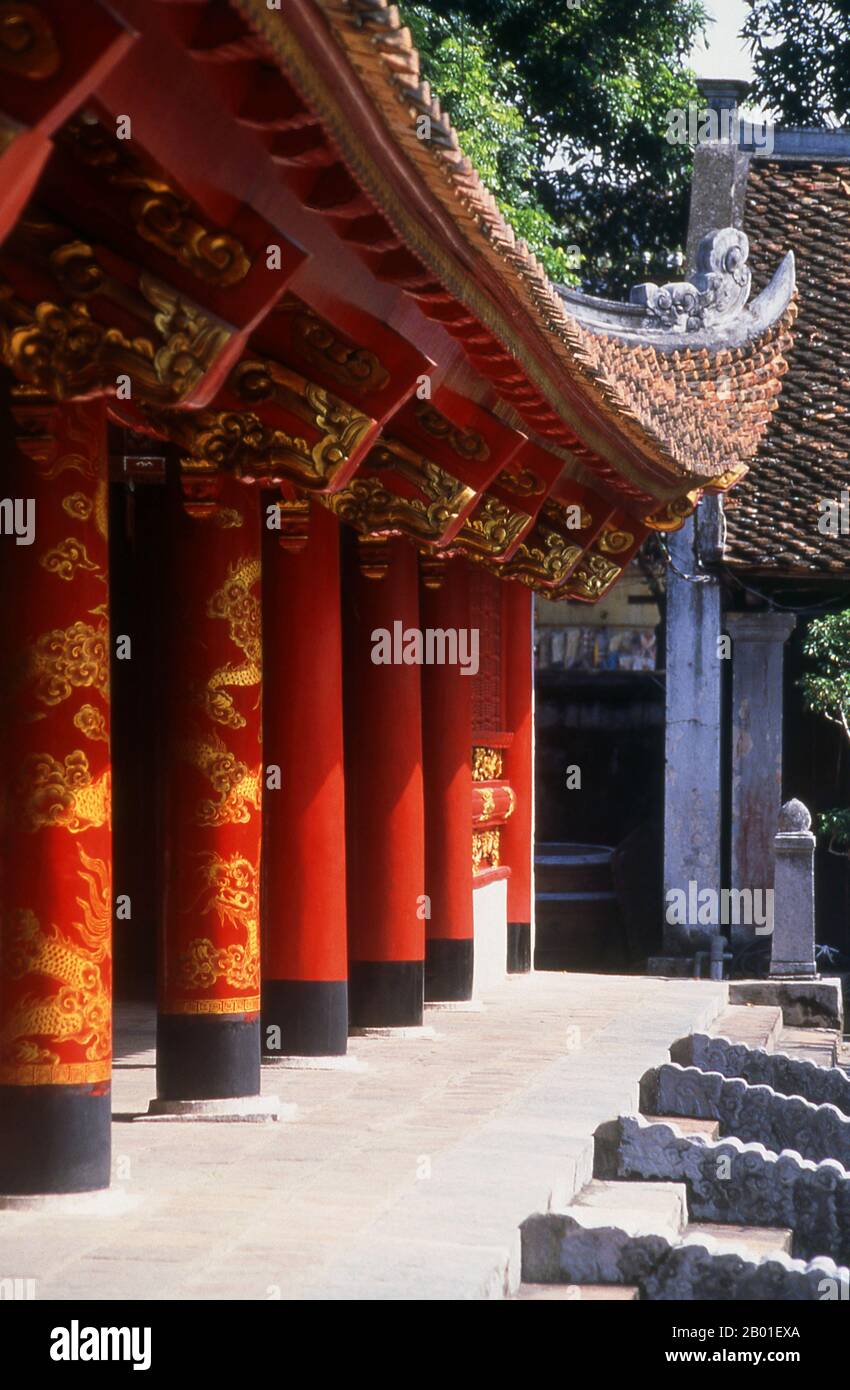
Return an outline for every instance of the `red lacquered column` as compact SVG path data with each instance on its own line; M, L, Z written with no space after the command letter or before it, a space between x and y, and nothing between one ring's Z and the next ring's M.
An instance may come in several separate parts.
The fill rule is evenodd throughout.
M230 478L223 486L218 510L186 502L175 492L171 499L169 604L162 621L168 625L167 688L162 691L167 753L164 815L165 887L160 958L160 996L157 1041L157 1083L159 1100L195 1100L258 1095L260 1079L260 986L259 885L261 830L261 730L260 521L257 494Z
M108 1187L110 1179L111 980L111 874L106 423L103 402L52 407L23 402L14 407L20 439L7 415L1 422L5 443L0 460L0 497L31 505L32 534L19 545L9 529L14 517L4 510L0 550L3 601L0 605L0 677L2 684L0 747L3 802L0 861L3 912L0 963L0 1193L13 1194L74 1192Z
M425 930L424 893L424 818L422 773L420 667L400 661L377 665L371 658L382 633L399 638L395 653L402 654L402 632L419 627L417 552L400 538L387 543L388 568L382 578L367 577L360 568L357 537L352 533L345 536L343 586L344 634L346 823L349 944L349 1014L353 1027L415 1026L422 1022Z
M471 822L472 669L458 664L435 664L422 667L423 764L425 797L425 886L431 909L426 928L425 999L432 1001L455 1001L471 999L474 963ZM440 588L421 588L422 627L452 633L469 632L469 578L464 560L448 561Z
M502 659L505 719L513 738L506 760L508 779L516 797L515 810L502 831L502 859L512 869L508 884L508 973L524 973L531 969L531 928L533 904L533 813L534 809L533 728L533 595L526 587L515 582L505 582L503 587L502 630Z
M263 895L263 1051L288 1055L340 1055L347 1050L348 1014L343 745L339 522L319 505L311 507L307 545L295 554L283 551L276 530L265 531L263 595L264 663L264 762L267 768L280 768L280 789L266 785L264 796Z

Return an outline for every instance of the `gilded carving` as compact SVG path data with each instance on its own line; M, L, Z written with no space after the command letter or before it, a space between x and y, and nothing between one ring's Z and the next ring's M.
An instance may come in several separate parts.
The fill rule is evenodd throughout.
M166 387L179 399L183 399L203 377L230 337L229 331L198 307L152 276L143 274L138 282L142 293L155 310L153 321L163 343L154 353L153 362L157 382Z
M473 750L472 775L474 782L497 780L502 777L503 763L503 757L502 750L485 746L475 746Z
M29 673L34 682L34 695L37 700L49 706L56 706L69 697L75 688L94 688L104 695L108 693L109 671L108 636L106 627L95 627L79 620L66 629L54 629L40 636L31 648L29 658Z
M302 438L290 438L281 431L282 443L270 449L272 469L289 466L302 486L325 487L357 451L373 427L372 420L331 393L275 362L246 359L236 367L229 378L229 386L245 403L254 404L264 401L275 401L319 431L320 439L311 446Z
M21 0L5 0L0 5L0 70L15 76L35 81L44 80L54 75L60 67L61 54L52 28L43 12L33 4L25 3Z
M321 499L340 519L364 532L397 529L419 540L433 542L441 540L473 498L475 493L440 467L393 440L389 440L376 447L369 455L369 462L376 470L393 469L413 483L427 500L407 497L391 491L375 478L357 478L351 485Z
M459 543L486 556L499 556L512 546L530 523L532 518L526 513L513 511L495 497L485 494L473 515L464 522L459 535Z
M95 779L85 752L77 748L62 760L56 759L48 752L31 754L23 761L18 787L21 809L21 825L24 831L31 833L43 828L60 827L77 834L89 829L110 824L110 774L108 769Z
M92 513L93 503L85 494L78 492L64 497L62 501L62 507L68 516L77 521L84 522L88 520Z
M669 504L664 509L642 518L643 523L649 530L665 532L679 530L684 524L688 517L694 513L697 504L692 498L683 497Z
M490 819L495 815L496 809L495 795L491 789L485 788L481 793L481 812L478 818L482 822Z
M293 335L307 360L319 365L337 380L355 390L374 391L383 389L389 381L389 375L376 355L367 349L346 342L340 338L331 325L321 318L305 304L290 296L278 308L278 312L291 316Z
M190 213L190 203L164 182L138 174L118 173L110 180L118 186L134 190L130 208L134 228L142 238L181 263L196 277L221 288L226 288L243 280L252 266L242 244L234 237L219 230L211 230L199 223Z
M589 553L559 593L559 597L575 597L595 602L612 586L622 572L621 568L600 555Z
M475 490L462 483L451 474L429 459L404 445L401 441L388 436L384 436L369 454L369 464L377 471L390 468L412 482L422 493L433 501L443 503L447 509L447 520L454 520L475 498Z
M17 1084L91 1082L109 1078L111 1046L110 993L105 971L110 956L111 900L109 871L105 861L92 858L79 846L83 895L76 898L83 920L73 924L74 938L54 924L44 930L35 913L26 908L16 911L6 925L7 948L6 967L13 980L37 975L54 987L49 994L43 990L16 999L0 1030L0 1082ZM85 1048L86 1063L62 1063L57 1053L33 1040L48 1036L58 1047L72 1042Z
M526 542L521 543L508 567L508 572L516 577L539 581L557 581L571 570L582 554L582 548L569 542L557 532L542 532L541 544L531 545Z
M70 536L40 556L39 563L46 571L65 581L71 581L79 571L99 572L99 566L90 559L84 543Z
M203 826L220 826L228 824L244 824L250 822L252 811L259 812L261 803L261 767L250 769L230 751L219 737L213 733L209 738L186 744L184 755L211 784L217 799L203 798L199 801L196 812L196 822Z
M521 497L540 496L545 490L545 485L542 480L529 469L522 469L517 472L506 470L498 475L497 482L503 489Z
M151 320L159 336L159 344L144 336L129 338L117 327L105 327L92 318L86 304L76 300L66 307L44 300L31 310L8 294L0 294L0 311L7 320L0 325L0 357L21 381L58 400L113 387L117 374L126 374L153 399L165 402L184 399L204 375L230 338L229 330L150 275L142 275L138 284L151 310Z
M473 832L472 858L473 873L477 874L491 868L499 868L500 860L500 828L493 828L482 831Z
M85 736L93 741L110 742L104 713L89 703L84 703L74 715L73 723Z
M234 508L221 507L212 513L211 520L221 529L237 529L243 526L244 522L243 514Z
M417 422L423 430L444 442L460 457L465 460L484 462L490 458L489 448L481 435L470 429L463 429L455 425L427 402L420 402L415 411Z
M228 470L243 476L266 476L293 471L304 486L322 486L326 480L306 439L265 424L253 411L202 411L173 424L177 437L188 446L189 454L181 463L188 476Z
M227 622L229 638L244 655L242 663L228 663L214 671L207 683L197 694L197 698L211 719L224 726L236 729L245 727L247 722L237 709L228 687L242 688L259 685L261 678L261 625L260 600L255 590L260 578L260 561L250 557L231 563L225 583L214 593L207 606L207 616Z
M60 139L85 165L104 172L111 186L130 193L130 218L139 236L182 265L197 278L222 289L243 281L252 266L244 247L236 237L217 228L203 225L193 213L191 202L162 179L146 174L137 160L96 121L76 119L61 131Z
M554 523L574 532L589 530L593 523L593 517L587 509L577 502L567 503L550 499L543 504L542 515ZM578 525L569 524L577 518Z
M607 526L602 529L596 542L597 548L605 554L614 555L622 554L633 546L635 538L632 533Z
M204 862L202 870L203 889L191 911L199 910L201 915L212 913L217 917L220 929L233 931L244 939L219 949L209 938L194 938L180 959L180 986L185 989L209 989L222 977L231 988L257 992L259 988L259 967L258 871L245 857L234 855L227 859L214 852L203 855Z

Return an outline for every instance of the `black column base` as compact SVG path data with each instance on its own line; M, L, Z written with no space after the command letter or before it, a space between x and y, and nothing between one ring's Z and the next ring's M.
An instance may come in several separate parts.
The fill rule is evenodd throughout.
M347 1051L348 1025L348 982L299 981L295 980L264 980L262 986L262 1050L264 1056L344 1056ZM269 1043L269 1030L273 1027L280 1029L280 1043L272 1049Z
M111 1156L111 1100L109 1084L93 1086L47 1085L25 1086L0 1086L0 1195L19 1195L84 1192L106 1189L110 1184Z
M474 939L428 938L426 942L425 977L425 1000L429 1002L446 1002L467 1001L472 999L474 956Z
M382 962L351 962L349 970L349 1021L351 1027L392 1027L421 1026L423 1021L424 999L424 961Z
M260 1091L260 1017L168 1014L160 1013L157 1018L157 1097L162 1100L222 1099L258 1095Z
M529 973L531 969L531 925L527 922L508 922L507 927L507 974Z

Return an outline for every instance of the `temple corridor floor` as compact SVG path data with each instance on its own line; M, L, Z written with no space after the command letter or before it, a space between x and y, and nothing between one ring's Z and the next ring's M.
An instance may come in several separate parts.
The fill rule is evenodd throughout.
M672 1040L709 1024L725 1005L726 986L706 981L546 974L508 979L480 1013L428 1012L437 1038L354 1038L350 1050L369 1066L359 1073L263 1069L263 1090L299 1106L298 1119L274 1124L136 1124L126 1117L145 1112L154 1090L154 1013L137 1007L119 1010L114 1083L113 1189L127 1196L123 1206L77 1213L0 1211L0 1242L4 1272L36 1280L38 1299L462 1299L501 1296L509 1261L517 1261L518 1223L533 1211L564 1203L591 1177L593 1131L599 1123L637 1108L637 1083L644 1070L664 1060Z

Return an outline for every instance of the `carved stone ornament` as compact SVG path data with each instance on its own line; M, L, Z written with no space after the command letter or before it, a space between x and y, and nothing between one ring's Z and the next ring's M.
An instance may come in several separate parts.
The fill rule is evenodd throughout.
M643 307L646 317L644 326L662 331L695 332L712 328L730 321L746 304L751 288L751 273L746 263L749 251L748 237L741 230L727 227L707 234L700 242L697 254L697 269L690 280L660 286L650 283L639 284L631 290L630 303Z

